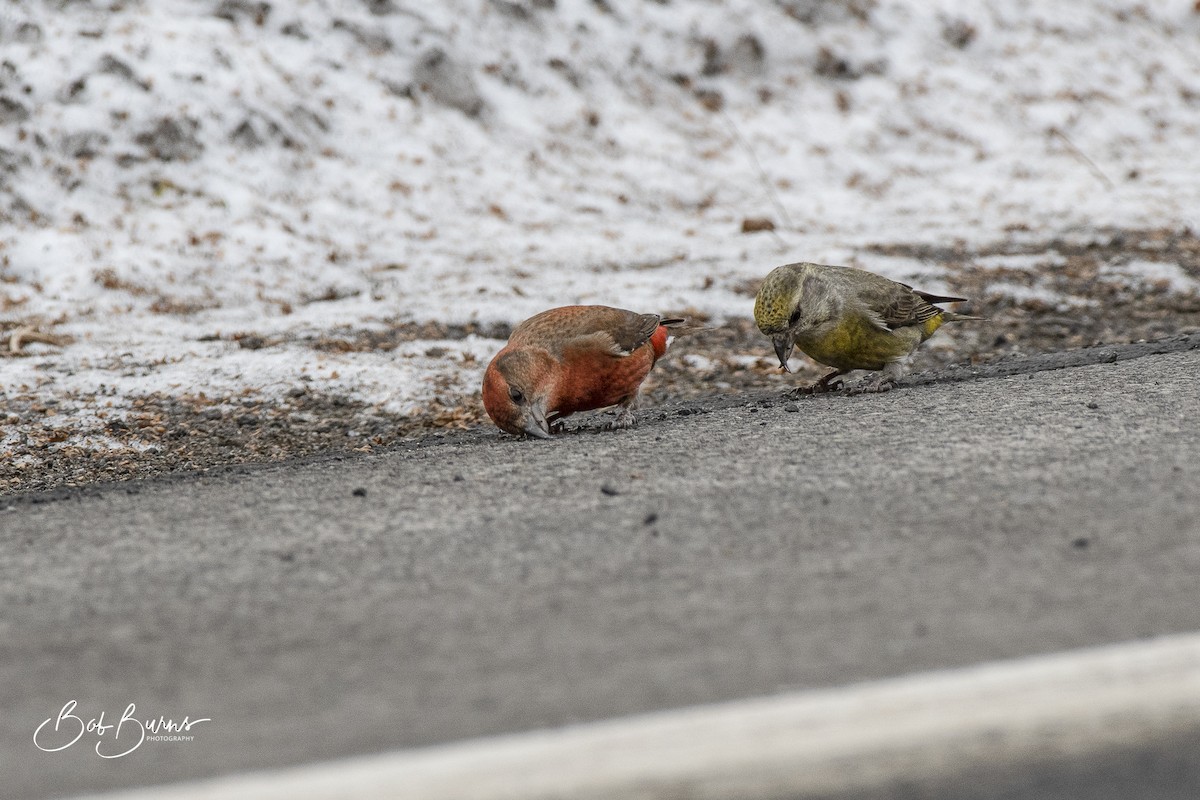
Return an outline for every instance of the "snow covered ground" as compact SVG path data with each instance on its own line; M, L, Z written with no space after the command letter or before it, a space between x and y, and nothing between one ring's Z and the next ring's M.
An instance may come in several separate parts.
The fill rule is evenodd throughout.
M1200 10L1192 0L1054 2L957 0L303 0L268 2L245 0L3 0L0 4L0 325L71 338L59 346L31 341L0 362L0 397L70 398L63 420L109 403L118 412L142 395L281 397L298 385L348 396L392 413L408 413L433 397L471 394L497 341L473 335L404 342L394 350L354 352L312 346L325 337L427 322L456 326L510 324L549 306L591 301L650 311L692 310L719 321L749 314L745 285L778 264L801 259L854 264L939 291L944 267L917 258L872 256L865 248L892 243L982 248L1055 239L1084 242L1121 230L1200 229ZM1137 260L1115 266L1109 278L1170 282L1173 291L1195 293L1198 277L1175 264ZM1053 259L1000 254L991 265L1053 270ZM742 233L744 219L772 219L775 232ZM0 449L21 435L16 424L0 428Z

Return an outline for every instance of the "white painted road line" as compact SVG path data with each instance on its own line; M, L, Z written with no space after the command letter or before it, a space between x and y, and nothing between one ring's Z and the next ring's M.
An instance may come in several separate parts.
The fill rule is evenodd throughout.
M404 798L410 800L660 799L682 796L716 800L766 798L864 790L896 781L951 775L967 767L1014 764L1052 754L1060 759L1151 741L1200 726L1200 634L1188 634L877 681L843 688L792 693L353 759L105 795L105 800L288 800Z

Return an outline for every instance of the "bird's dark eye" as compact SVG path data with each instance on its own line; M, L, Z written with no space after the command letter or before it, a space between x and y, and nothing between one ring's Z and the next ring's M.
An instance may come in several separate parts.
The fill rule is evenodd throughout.
M524 399L524 395L518 388L512 387L509 391L510 398L514 403L518 404L522 403Z
M802 310L800 306L797 306L791 314L788 321L788 326L791 327L796 325L800 318L802 313Z

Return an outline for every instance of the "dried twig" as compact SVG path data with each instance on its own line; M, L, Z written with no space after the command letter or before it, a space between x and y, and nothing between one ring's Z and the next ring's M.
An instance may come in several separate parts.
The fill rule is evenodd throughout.
M726 123L733 137L738 144L749 156L758 171L760 180L782 221L788 229L794 229L793 224L770 178L749 142L742 136L733 119L722 109L719 113ZM786 249L787 245L783 238L773 229L769 231L777 240L782 248Z
M1087 165L1094 175L1110 190L1115 189L1115 185L1111 179L1102 171L1098 165L1081 150L1057 127L1051 127L1049 130L1049 135L1058 137L1077 158Z
M64 346L72 341L70 336L47 333L39 331L32 325L23 325L12 330L8 338L8 350L7 355L20 355L22 347L28 343L41 343L59 347Z

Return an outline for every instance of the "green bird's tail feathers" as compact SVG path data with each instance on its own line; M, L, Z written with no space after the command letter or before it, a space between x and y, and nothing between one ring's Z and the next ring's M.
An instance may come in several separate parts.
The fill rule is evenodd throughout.
M949 311L943 311L943 321L946 322L973 321L987 321L986 317L967 315Z
M945 303L969 302L967 298L945 295L947 296L937 295L917 290L913 290L915 294L927 303L934 305ZM977 316L965 315L939 308L942 313L941 322L976 321L983 321L987 318Z

